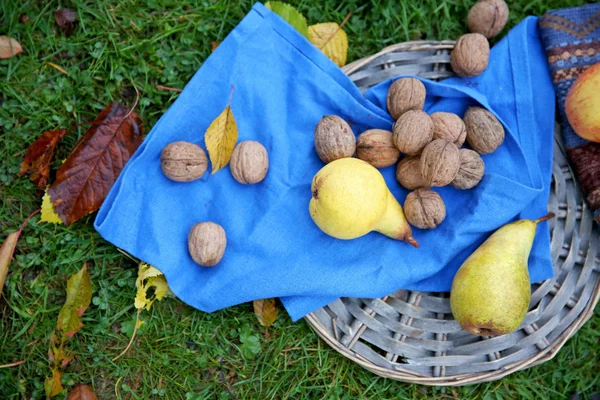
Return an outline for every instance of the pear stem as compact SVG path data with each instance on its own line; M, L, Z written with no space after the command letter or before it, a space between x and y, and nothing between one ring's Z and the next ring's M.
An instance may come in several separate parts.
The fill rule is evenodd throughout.
M555 214L553 213L549 213L549 214L538 219L534 221L537 225L538 224L541 222L551 219L555 217Z
M411 235L407 237L406 236L404 240L408 243L415 247L415 248L419 248L419 244L416 240L412 235Z

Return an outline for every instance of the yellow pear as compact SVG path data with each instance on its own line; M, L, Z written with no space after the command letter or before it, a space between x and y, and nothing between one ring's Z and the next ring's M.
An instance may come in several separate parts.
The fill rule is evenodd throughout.
M450 303L453 316L464 330L476 335L487 336L506 334L515 331L521 324L527 312L530 300L530 279L528 269L528 260L535 235L537 223L552 218L555 214L550 214L537 220L520 220L503 226L496 231L466 259L455 276L451 287Z
M418 248L418 243L412 236L412 230L406 219L401 206L388 189L381 173L367 162L354 158L341 158L326 165L314 176L311 187L312 197L309 206L310 215L318 227L327 234L338 239L352 239L360 237L372 231L376 231L397 240L403 240Z

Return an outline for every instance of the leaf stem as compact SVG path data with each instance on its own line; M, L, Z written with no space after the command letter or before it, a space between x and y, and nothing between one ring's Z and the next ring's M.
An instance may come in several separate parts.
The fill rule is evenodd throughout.
M349 12L342 22L335 31L319 48L321 50L329 43L348 21L350 18L352 14L352 12Z
M132 344L135 338L138 329L139 321L140 314L142 309L138 309L137 312L135 324L133 333L131 338L127 346L119 355L112 359L113 362L117 361L120 358L128 351Z
M161 85L156 85L155 87L158 89L169 91L177 92L180 93L182 92L182 89L174 88Z
M131 114L137 106L137 105L139 101L140 95L139 91L135 85L133 85L133 86L136 92L136 98L134 104L130 109L128 113L123 117L123 121L127 119ZM131 83L133 84L133 82Z
M22 360L20 361L8 364L2 365L0 365L0 369L7 368L8 368L21 365L27 362L25 361L27 360Z
M549 213L549 214L538 219L534 221L537 224L544 221L551 219L555 217L555 214L553 213Z
M229 106L231 105L232 97L234 90L234 85L232 85L231 88L228 104Z

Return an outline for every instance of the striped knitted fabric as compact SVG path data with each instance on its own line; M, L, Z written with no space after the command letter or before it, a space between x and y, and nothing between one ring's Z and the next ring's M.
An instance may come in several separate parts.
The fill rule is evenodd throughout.
M595 220L600 223L600 143L594 143L583 139L574 132L566 117L564 105L569 90L580 74L591 65L600 62L600 3L577 7L551 11L543 15L539 20L539 29L546 52L558 100L563 138L571 164L580 183L590 207L594 212Z

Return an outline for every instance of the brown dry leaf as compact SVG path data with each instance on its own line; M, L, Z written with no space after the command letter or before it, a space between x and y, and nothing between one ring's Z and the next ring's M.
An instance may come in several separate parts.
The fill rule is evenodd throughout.
M221 43L220 41L213 41L211 45L212 49L211 52L214 52Z
M272 325L275 321L278 313L275 302L275 299L271 298L267 299L259 300L254 300L253 303L254 311L258 319L259 323L263 326L268 327Z
M54 16L58 26L65 34L66 36L70 36L72 34L76 24L78 20L77 13L69 9L65 8L59 8L55 12Z
M137 115L121 104L113 103L106 107L97 117L92 126L85 133L75 146L72 152L58 170L55 182L49 187L48 192L55 211L67 226L79 219L99 209L102 203L125 165L142 141L142 132L141 121Z
M226 166L229 162L238 137L238 131L235 119L231 107L231 96L229 103L223 111L209 126L205 134L205 141L212 165L212 174Z
M19 176L30 173L30 180L37 186L42 189L46 187L49 178L50 166L56 145L66 134L68 130L55 130L45 132L29 147L23 161L22 160Z
M341 67L345 65L347 60L348 40L346 34L337 23L324 23L313 25L308 27L308 34L309 40L337 65Z
M91 302L92 294L91 278L87 270L87 265L84 265L80 270L69 278L67 285L67 297L65 303L60 311L58 318L57 328L61 331L68 337L72 336L84 326L81 321L81 317Z
M24 51L19 43L14 39L7 36L0 36L0 59L7 59L12 57Z
M68 396L66 400L96 400L98 399L94 393L91 387L84 385L76 385L71 391Z

